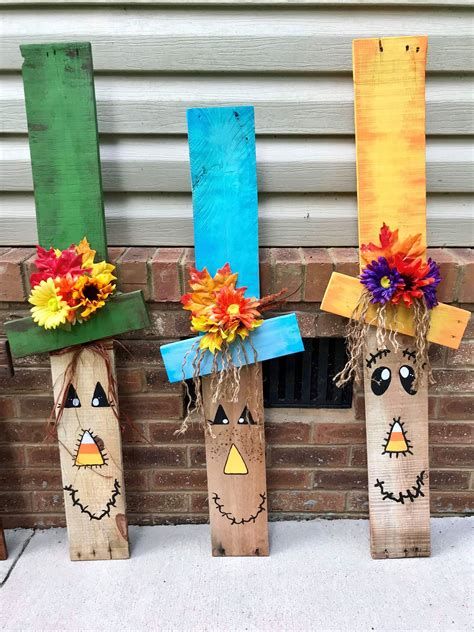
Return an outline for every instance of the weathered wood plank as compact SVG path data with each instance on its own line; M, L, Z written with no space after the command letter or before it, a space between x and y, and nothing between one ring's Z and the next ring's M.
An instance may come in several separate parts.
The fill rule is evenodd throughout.
M206 419L212 424L205 437L212 549L213 556L266 556L269 552L267 519L268 515L268 502L266 485L264 429L263 424L262 376L260 363L241 370L241 386L238 402L212 402L211 378L205 378L202 385ZM217 413L219 406L223 409L227 423L220 422L221 417ZM245 422L245 410L246 406L254 423Z
M4 532L2 524L0 519L0 560L6 560L8 557L8 552L6 544Z
M309 135L345 135L354 133L353 90L350 77L343 74L301 76L297 75L244 75L233 73L229 75L198 74L200 76L166 74L158 76L142 75L96 75L95 84L99 130L105 134L186 134L186 110L195 107L232 106L250 102L255 106L256 134ZM457 135L474 133L474 121L472 115L473 78L468 75L446 75L428 76L426 87L426 113L427 135ZM1 130L6 133L23 133L27 130L20 76L4 73L0 78L0 105L2 112Z
M38 240L41 246L48 248L52 246L63 249L87 236L92 246L97 252L97 260L106 259L106 237L101 182L91 48L89 43L80 43L28 45L20 46L24 61L22 70L23 74L31 159L34 166L33 173L37 219Z
M383 38L405 30L412 34L423 32L430 37L432 52L429 63L429 71L466 71L472 51L471 15L469 8L439 8L435 11L425 6L411 12L408 21L405 7L377 8L347 7L342 14L338 7L304 8L275 8L263 10L259 8L203 7L157 8L153 11L136 7L131 15L118 7L63 7L55 9L53 21L50 13L37 9L12 9L5 13L1 46L0 57L4 69L10 70L20 67L16 47L19 40L37 42L54 40L59 32L68 41L90 40L94 46L96 65L99 70L181 72L198 71L291 72L348 72L351 68L350 44L353 38L369 37L374 33Z
M345 138L264 138L257 142L257 178L260 192L294 193L317 192L337 192L352 193L356 191L355 149L353 139ZM114 136L105 138L100 149L104 191L120 192L158 191L163 192L189 192L191 188L189 173L189 161L186 139L181 137ZM437 193L453 192L460 193L474 192L474 156L471 139L436 138L428 140L426 150L427 174L427 191ZM27 138L8 137L0 138L0 189L6 191L29 191L33 188Z
M456 349L458 348L470 317L470 312L450 305L441 303L432 310L428 340L433 343ZM363 288L358 279L334 272L331 277L321 304L322 310L348 318L353 314L362 294ZM395 319L387 321L387 326L403 334L414 335L414 329L412 315L406 308L400 306L397 311ZM366 322L374 322L375 310L372 306L367 313Z
M282 316L268 319L257 329L251 335L251 345L248 339L243 342L244 353L234 348L232 353L233 361L236 366L242 366L246 364L255 362L255 350L259 361L293 354L304 350L299 330L296 314L287 314ZM194 373L192 348L196 349L199 341L199 336L177 342L164 345L160 348L167 373L170 382L176 382L186 379L192 378ZM210 374L212 369L212 355L207 354L201 364L199 375L204 376Z
M110 299L95 317L67 331L60 329L46 331L40 327L29 317L18 319L5 323L5 330L8 336L11 352L14 357L21 357L35 353L48 352L105 338L148 327L151 323L141 290L124 294L118 294Z
M87 348L83 348L72 383L74 391L70 390L57 428L70 552L72 560L128 559L129 555L128 534L120 429L118 419L118 401L109 400L109 379L115 379L114 355L111 342L107 348L108 361L113 374L109 375L105 361L101 356ZM73 357L73 353L50 354L55 401L58 405L62 401L65 372Z

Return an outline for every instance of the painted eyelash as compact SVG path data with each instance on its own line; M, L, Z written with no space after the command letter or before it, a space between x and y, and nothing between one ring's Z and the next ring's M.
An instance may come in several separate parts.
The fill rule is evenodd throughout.
M387 356L391 351L391 350L384 348L386 349L377 350L376 354L370 353L370 358L366 358L366 364L368 369L370 369L377 361L377 360Z
M415 362L416 364L416 352L414 351L410 351L407 347L402 353L404 357L406 357L412 360L414 364Z

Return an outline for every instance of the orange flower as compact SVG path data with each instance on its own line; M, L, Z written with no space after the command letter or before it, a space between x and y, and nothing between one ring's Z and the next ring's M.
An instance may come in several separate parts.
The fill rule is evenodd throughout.
M190 277L189 284L193 291L192 293L184 294L181 299L184 309L190 311L195 315L201 315L206 309L206 308L213 304L216 293L223 287L233 285L237 283L238 274L233 274L228 263L217 271L215 276L211 277L206 267L202 271L198 271L195 267L190 268Z
M380 247L372 243L366 244L362 244L360 248L361 256L368 265L382 256L390 262L391 258L397 255L401 256L403 259L420 257L424 254L425 250L421 241L422 237L421 233L411 236L400 242L398 235L398 229L392 232L384 222L379 234Z
M73 299L78 303L78 309L84 308L80 315L82 319L86 320L98 309L105 305L105 301L114 290L116 286L112 283L104 284L98 277L93 277L81 276L76 282L73 292Z

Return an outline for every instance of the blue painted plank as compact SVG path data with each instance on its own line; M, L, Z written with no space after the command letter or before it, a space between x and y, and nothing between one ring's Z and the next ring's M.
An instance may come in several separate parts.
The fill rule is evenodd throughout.
M239 272L238 285L247 287L247 296L259 297L258 218L254 115L253 107L196 108L187 110L189 152L190 156L194 220L194 233L196 265L198 269L207 268L211 276L228 261L233 272Z
M262 361L303 351L304 349L297 321L296 315L293 313L266 320L262 325L251 334L252 343L257 352L257 361ZM192 365L195 354L191 351L194 345L197 346L200 336L165 345L160 348L169 381L176 382L193 377L194 369ZM248 362L245 361L245 357L237 354L237 348L233 344L233 361L236 366L255 363L254 353L247 339L244 344ZM201 365L200 375L207 375L211 372L213 356L208 350L206 356ZM186 355L186 362L183 364Z

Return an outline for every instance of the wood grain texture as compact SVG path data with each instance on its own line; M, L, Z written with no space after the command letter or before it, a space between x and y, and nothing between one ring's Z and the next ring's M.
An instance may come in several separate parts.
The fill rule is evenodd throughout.
M148 74L96 74L95 81L98 123L101 134L186 134L186 110L195 107L233 106L251 102L255 108L256 134L305 135L345 135L354 133L353 90L351 78L343 74L301 75L241 74L233 71L228 75L199 74L198 76L165 74L156 76ZM474 121L472 115L473 78L468 74L435 74L426 79L426 115L427 135L458 135L474 133ZM5 133L25 133L27 129L21 80L19 76L10 73L0 75L0 106L2 110L1 130Z
M240 395L237 402L212 402L211 379L205 378L202 385L206 419L213 421L219 404L223 407L229 423L225 425L211 425L212 436L207 431L205 437L212 548L212 555L217 556L266 556L269 552L267 519L268 513L268 503L266 485L264 426L261 395L262 383L261 364L255 364L242 370ZM230 450L237 450L248 473L224 473ZM246 405L256 424L238 423Z
M127 559L129 552L120 428L113 409L118 413L118 401L107 401L109 406L93 406L98 382L107 395L109 382L104 358L84 347L78 363L73 384L80 406L65 408L58 425L58 436L65 505L71 560L84 560ZM55 403L60 401L65 372L73 353L50 354ZM88 460L78 457L78 449L86 450L92 460L102 465L93 466L77 465ZM114 355L110 343L107 352L114 372Z
M74 327L69 331L59 329L47 331L40 327L29 317L18 319L5 323L5 330L9 341L11 352L14 357L22 357L35 353L49 352L71 346L85 343L148 327L150 323L149 316L141 290L124 294L118 294L110 299L100 311L88 321Z
M296 315L293 313L265 320L261 327L255 330L250 336L253 350L248 338L242 343L246 354L240 353L234 348L232 352L233 361L236 366L242 366L255 361L254 349L260 361L292 354L304 350ZM196 337L165 345L160 348L169 381L174 382L192 378L194 373L192 349L197 347L200 337ZM209 352L203 360L198 373L202 376L209 375L212 370L212 357Z
M354 193L356 188L355 149L353 138L293 138L285 136L278 138L260 138L256 146L257 166L257 178L260 192L280 193L333 192ZM117 192L189 192L191 188L186 138L171 136L117 136L104 138L100 149L104 191ZM428 139L426 150L427 172L427 191L437 193L474 193L474 155L471 141L467 139L445 138ZM0 189L4 191L31 191L33 187L27 138L10 137L0 138Z
M2 524L0 519L0 560L4 560L8 559L8 552L6 544L4 532Z
M22 71L23 75L31 157L34 166L33 174L39 244L46 248L55 247L63 249L87 236L100 261L106 258L106 240L93 79L91 44L81 42L64 44L22 45L21 50L24 60Z
M345 7L342 13L340 7L298 8L221 7L157 7L153 11L137 7L131 13L118 7L64 7L55 8L54 13L35 8L5 11L0 53L1 67L7 70L18 69L20 63L17 47L19 41L36 43L55 40L58 32L66 41L92 41L98 70L151 72L292 72L308 73L319 72L349 72L351 68L351 42L353 38L370 37L374 32L383 38L406 30L409 34L426 33L430 38L431 53L429 63L429 71L463 71L472 52L471 14L468 8L420 8L410 12L410 21L405 7Z
M246 296L259 297L258 218L254 114L253 107L224 108L190 109L187 114L189 151L194 215L194 244L197 269L207 268L212 276L227 262L233 271L239 273L238 286L247 288Z
M470 312L450 305L441 303L432 310L429 332L427 338L431 342L455 349L459 347L465 330L470 318ZM332 274L321 304L322 310L348 318L352 316L362 294L363 288L358 279L334 272ZM414 335L414 328L411 313L402 306L397 309L395 321L387 321L388 327L403 334ZM367 313L366 322L373 322L375 310L372 306Z

